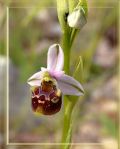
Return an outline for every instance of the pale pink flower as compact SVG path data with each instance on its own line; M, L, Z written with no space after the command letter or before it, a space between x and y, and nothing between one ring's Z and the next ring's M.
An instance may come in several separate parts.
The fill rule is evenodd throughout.
M62 94L65 95L73 95L78 96L83 95L84 91L84 90L81 84L71 76L65 74L63 70L64 62L64 56L63 51L59 44L54 44L49 48L47 58L47 68L43 68L42 66L41 71L40 71L32 75L28 80L28 84L31 86L33 95L32 93L33 104L32 102L33 109L35 112L42 113L48 115L53 114L59 111L61 106L61 103ZM54 113L54 110L52 108L56 105L53 105L58 103L57 102L57 101L60 102L59 104L60 104L59 108ZM43 105L45 105L44 109L43 110ZM47 112L47 107L49 107ZM51 103L54 104L51 106ZM38 105L39 103L39 107ZM41 106L42 108L40 108ZM33 105L34 104L36 105Z

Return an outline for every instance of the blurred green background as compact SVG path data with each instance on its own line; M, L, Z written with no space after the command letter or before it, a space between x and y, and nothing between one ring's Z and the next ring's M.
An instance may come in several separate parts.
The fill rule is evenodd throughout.
M61 31L57 17L56 4L55 0L44 1L34 0L23 0L19 1L11 0L0 1L0 85L0 127L0 147L3 149L10 148L35 149L39 146L5 146L5 127L6 123L5 119L6 103L5 101L6 97L6 22L6 6L9 6L9 81L9 141L12 143L18 142L23 143L47 142L54 143L60 141L62 124L61 122L63 111L62 110L54 116L36 116L32 111L29 87L26 82L31 75L39 70L41 66L46 67L47 50L52 43L60 43L61 39ZM109 0L96 1L98 0L92 0L88 2L89 13L88 11L88 21L77 37L72 48L71 55L71 74L74 72L75 66L78 60L78 56L82 55L84 71L83 76L80 73L77 78L80 79L83 77L83 83L85 91L85 95L76 105L73 119L74 119L73 142L76 143L101 143L101 145L84 145L80 146L76 145L72 146L72 149L117 149L118 115L118 96L117 92L118 84L118 31L118 1ZM54 146L41 146L38 148L53 149L57 149L59 146Z

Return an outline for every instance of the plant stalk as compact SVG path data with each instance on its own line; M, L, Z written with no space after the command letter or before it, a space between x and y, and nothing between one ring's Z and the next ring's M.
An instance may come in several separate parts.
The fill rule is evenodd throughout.
M61 143L65 143L62 147L61 145L61 149L69 149L71 140L72 123L72 113L74 105L75 104L73 104L71 99L68 99L71 97L65 96L64 99L64 110L63 125L62 134ZM65 59L64 64L64 69L66 74L69 74L70 72L70 54L71 44L70 39L71 41L70 36L70 31L69 29L67 30L63 33L62 43L64 52L64 58L65 56L64 61Z

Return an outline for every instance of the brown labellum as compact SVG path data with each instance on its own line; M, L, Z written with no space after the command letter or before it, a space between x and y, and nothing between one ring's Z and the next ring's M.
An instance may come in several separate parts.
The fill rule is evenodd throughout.
M53 85L51 81L47 82L43 81L40 87L36 87L32 92L32 107L33 111L41 114L47 115L51 115L56 113L60 111L62 102L62 95L60 90L56 88L57 87Z

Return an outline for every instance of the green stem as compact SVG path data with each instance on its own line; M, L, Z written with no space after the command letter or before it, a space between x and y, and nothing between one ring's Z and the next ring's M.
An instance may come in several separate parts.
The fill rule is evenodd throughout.
M63 100L67 100L63 103L67 102L66 103L66 105L64 110L64 114L63 125L62 138L61 143L67 143L65 144L60 148L63 149L69 149L71 140L71 136L72 132L71 134L72 130L72 116L73 108L74 106L72 102L68 100L70 99L66 98Z
M71 42L70 40L71 45L71 47L74 41L75 37L79 31L78 29L73 29L71 35Z
M72 132L71 134L72 130L72 114L74 106L75 105L73 101L71 100L73 99L68 99L72 97L67 98L65 95L63 102L64 100L64 110L63 125L62 134L61 143L65 143L64 145L59 148L62 149L69 149L70 147ZM62 43L62 47L64 51L64 69L66 74L70 74L70 54L72 45L75 37L77 33L77 31L75 28L74 30L69 27L70 26L65 25L64 31L63 32Z
M77 3L77 1L73 0L57 0L57 7L58 17L62 30L63 34L62 43L62 47L64 51L64 69L66 74L69 74L70 72L70 53L73 42L77 33L77 30L69 27L68 22L67 24L67 19L66 14L68 14L72 12ZM70 95L68 99L67 96L65 96L63 102L64 100L64 112L63 125L62 136L61 143L68 143L66 144L65 144L61 147L60 145L60 149L69 149L71 140L72 122L72 113L74 106L76 102L69 98L74 98L71 96ZM86 0L79 0L80 4L81 5L82 5L85 10L85 15L87 15L87 4Z
M72 100L69 100L69 97L68 99L66 95L64 98L64 111L63 126L62 134L61 143L68 143L62 146L61 145L61 149L69 149L71 140L71 135L72 127L71 120L73 108L74 104L73 106ZM70 72L70 54L71 44L70 40L71 40L70 30L69 29L71 28L69 28L63 33L62 44L64 52L64 58L65 56L64 61L65 59L64 63L64 67L65 73L69 74Z

